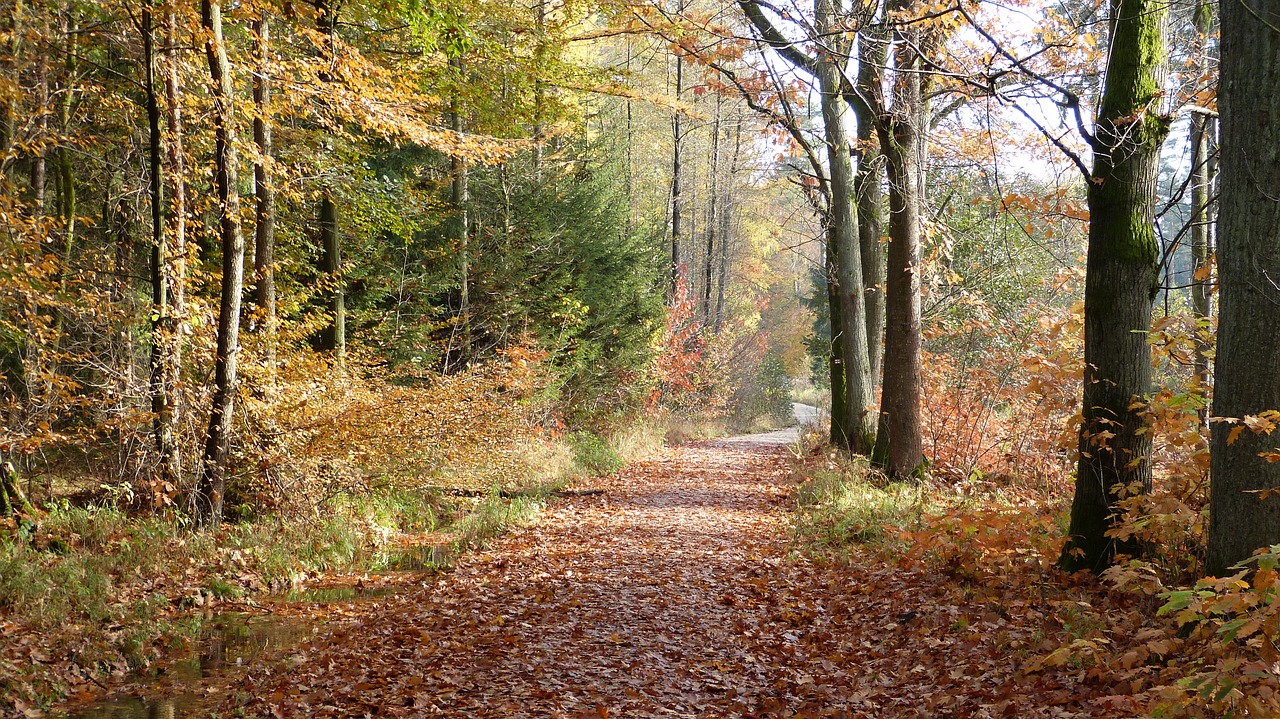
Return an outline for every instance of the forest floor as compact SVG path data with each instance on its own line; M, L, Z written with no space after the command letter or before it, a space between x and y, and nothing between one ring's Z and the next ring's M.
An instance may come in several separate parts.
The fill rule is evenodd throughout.
M1070 717L1138 715L1138 704L1104 680L1087 681L1080 668L1023 670L1041 650L1048 607L1028 607L1022 598L1001 606L1000 590L966 587L923 566L914 569L868 557L865 561L829 561L798 548L793 530L798 479L794 430L677 446L587 485L603 493L555 502L538 521L463 557L455 569L432 584L365 605L358 617L316 634L287 657L253 665L229 686L220 708L260 716L644 717L746 716L951 717Z

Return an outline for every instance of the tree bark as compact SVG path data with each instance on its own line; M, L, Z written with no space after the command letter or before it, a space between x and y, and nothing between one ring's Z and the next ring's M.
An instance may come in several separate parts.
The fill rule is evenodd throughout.
M1193 376L1202 392L1207 393L1211 382L1209 366L1209 344L1206 337L1211 312L1210 249L1211 219L1210 215L1211 187L1209 135L1212 129L1212 119L1203 113L1193 112L1191 118L1191 187L1192 191L1191 242L1193 269L1191 292L1192 313L1197 322ZM1195 50L1201 75L1207 75L1209 71L1208 37L1213 14L1207 2L1196 5L1193 23L1196 33ZM1207 405L1198 412L1202 429L1208 431Z
M168 140L167 150L170 182L169 220L172 228L170 247L174 250L170 255L165 277L168 284L168 298L174 333L166 382L170 394L168 408L171 423L176 432L181 423L183 404L181 373L186 316L185 308L186 234L186 201L185 161L180 93L178 22L175 11L170 9L166 18L166 34L167 54L165 84Z
M703 280L701 310L704 328L712 325L714 278L716 235L720 228L719 213L724 210L720 205L721 196L720 189L720 173L721 99L718 95L712 131L712 144L710 160L710 190L708 194L708 216L705 229L705 249L703 267Z
M1090 219L1085 288L1085 370L1078 468L1068 541L1059 564L1068 570L1103 570L1118 552L1135 553L1139 547L1119 545L1105 534L1116 523L1116 492L1122 488L1145 491L1151 483L1151 438L1140 406L1136 406L1151 390L1151 352L1147 341L1153 300L1157 290L1158 247L1153 222L1160 147L1169 126L1158 105L1163 94L1166 57L1164 35L1166 4L1153 0L1114 0L1112 41L1093 142L1094 165L1088 188Z
M720 232L719 265L714 325L714 332L718 334L725 318L726 286L729 274L729 242L734 233L733 220L735 211L734 180L738 168L741 146L742 117L737 117L734 128L734 147L727 173L725 185L722 189L723 198L721 202L720 221L721 228Z
M263 9L253 29L257 37L257 67L253 82L253 97L255 108L253 131L258 156L254 163L255 181L255 209L254 298L256 306L262 314L263 330L266 337L266 361L269 368L274 368L278 325L274 262L276 207L271 164L273 157L271 94L270 29L267 11Z
M1238 418L1280 408L1280 376L1277 372L1280 344L1280 209L1275 190L1280 186L1280 129L1274 119L1280 116L1280 37L1273 24L1280 10L1276 0L1248 4L1226 3L1221 4L1221 79L1218 100L1221 140L1221 187L1218 211L1219 318L1213 415L1225 418ZM1247 429L1231 442L1232 426L1219 423L1212 432L1210 517L1207 570L1210 575L1223 576L1256 549L1280 543L1280 496L1259 494L1280 487L1280 464L1267 461L1259 453L1276 451L1280 434L1256 435Z
M332 323L326 343L328 349L333 350L340 367L344 361L346 344L345 335L345 297L341 279L342 260L341 253L340 231L337 208L330 195L327 191L322 200L319 211L319 225L324 253L323 268L326 275L326 281L332 285L329 295L329 300Z
M923 39L917 27L898 31L902 38L895 51L894 106L876 125L882 150L886 157L890 211L886 277L886 318L883 383L880 427L872 460L884 468L891 478L904 479L918 473L923 463L920 405L921 341L921 289L919 273L923 189L920 182L920 168L927 128L923 121L925 112L919 51Z
M842 448L848 445L848 396L844 363L844 349L843 334L839 328L843 326L838 277L839 268L838 248L832 243L831 214L829 206L822 218L826 240L824 270L826 281L830 331L828 368L830 389L830 444Z
M158 58L155 41L155 6L148 1L141 9L141 26L144 51L144 85L148 126L148 188L151 224L150 273L152 293L152 331L149 376L149 387L153 425L153 433L160 462L160 476L175 488L181 476L180 452L176 439L171 378L178 332L169 297L168 271L170 250L166 230L164 187L163 142L157 73Z
M227 465L237 382L237 363L244 256L245 248L239 219L238 160L235 144L235 126L233 86L223 35L220 3L215 0L202 0L202 24L206 33L206 51L211 81L210 93L214 104L213 117L215 129L216 183L219 203L220 235L223 255L213 402L207 431L200 479L193 501L196 520L203 525L217 525L222 519Z
M886 245L880 241L884 234L882 177L884 172L884 160L879 144L875 115L865 102L858 102L853 105L857 121L857 148L858 164L854 182L854 190L857 198L859 242L866 295L867 339L872 381L878 381L882 373L883 345L885 322ZM887 45L882 38L866 32L860 40L857 83L860 96L867 97L881 84Z
M33 201L33 214L38 219L44 215L46 188L47 151L45 147L48 131L48 65L46 52L37 52L35 93L36 135L39 139L38 147L33 154L30 179Z
M839 334L846 392L843 446L857 454L869 454L872 448L875 430L872 412L873 392L867 343L866 312L860 248L857 239L857 223L853 175L846 124L847 107L842 90L843 75L835 57L820 57L817 67L830 178L831 202L828 230L828 247L835 247L836 283L840 317L833 319L833 337ZM824 33L834 27L834 9L830 0L815 0L818 33Z
M458 366L464 366L469 360L471 349L470 264L469 175L466 159L454 155L451 159L451 202L454 207L459 258L459 299L458 320L461 339ZM450 114L451 128L459 134L464 130L461 102L455 97ZM465 71L462 59L455 59L450 62L455 67L460 83Z
M670 294L673 305L677 300L675 294L681 275L682 217L683 213L682 180L682 160L681 153L683 141L682 123L680 109L674 111L672 120L673 142L671 190L671 261ZM675 98L678 103L681 98L683 81L683 57L677 54L675 69ZM683 13L683 1L679 10Z

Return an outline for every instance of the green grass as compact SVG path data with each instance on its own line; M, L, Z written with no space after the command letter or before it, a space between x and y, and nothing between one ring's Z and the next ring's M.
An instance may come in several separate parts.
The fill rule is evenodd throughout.
M830 463L827 467L818 468L798 487L796 499L795 543L807 551L842 554L852 547L863 546L892 550L899 549L894 544L901 532L918 529L927 515L941 512L954 505L953 501L922 482L884 482L882 476L872 471L861 458Z
M569 435L569 441L573 454L575 463L586 472L592 475L603 475L612 473L619 470L625 465L625 461L608 440L590 432L578 432Z

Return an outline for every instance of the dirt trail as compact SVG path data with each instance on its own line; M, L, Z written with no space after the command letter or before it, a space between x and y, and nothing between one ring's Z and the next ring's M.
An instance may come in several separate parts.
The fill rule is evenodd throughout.
M394 596L363 618L309 644L281 664L253 667L227 700L250 716L589 717L1098 717L1098 689L1084 690L1072 679L1022 676L1019 657L1032 648L1036 626L1013 627L1002 616L1003 591L944 581L928 569L880 562L818 566L788 553L793 486L784 461L793 431L681 446L593 484L606 493L555 503L538 522L462 559L456 570L423 589Z
M476 716L698 716L748 711L775 694L779 670L761 651L761 645L787 642L768 603L770 576L783 562L788 541L790 485L782 458L792 431L684 446L594 483L606 494L556 504L534 527L520 531L463 560L457 569L432 587L390 600L374 617L291 659L289 676L259 676L250 710L291 714L385 712L465 717Z

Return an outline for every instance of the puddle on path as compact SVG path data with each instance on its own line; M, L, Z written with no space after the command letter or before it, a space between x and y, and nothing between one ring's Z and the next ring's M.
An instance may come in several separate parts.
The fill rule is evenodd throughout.
M196 653L190 658L172 665L151 681L146 693L112 697L86 706L70 714L73 719L173 719L208 715L206 698L199 690L202 680L223 675L231 668L262 657L278 655L299 644L318 629L311 622L296 618L230 613L214 616L207 620L196 643Z
M392 554L386 564L386 570L395 571L433 571L447 566L457 558L457 551L452 544L425 544L403 548Z
M114 696L86 705L67 715L70 719L184 719L209 716L211 701L206 691L210 680L225 676L241 665L263 658L280 657L321 629L315 621L304 617L227 613L212 616L205 621L191 658L175 663L153 678L136 680L134 685L141 685L141 692ZM368 601L393 594L403 588L386 585L366 588L345 586L302 590L267 598L263 603L321 605Z

